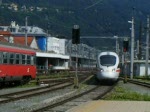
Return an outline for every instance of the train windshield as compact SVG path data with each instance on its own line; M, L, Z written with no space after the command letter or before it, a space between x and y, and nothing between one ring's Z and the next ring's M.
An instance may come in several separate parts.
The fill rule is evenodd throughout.
M114 66L116 63L116 57L111 55L104 55L100 57L100 64L103 66Z

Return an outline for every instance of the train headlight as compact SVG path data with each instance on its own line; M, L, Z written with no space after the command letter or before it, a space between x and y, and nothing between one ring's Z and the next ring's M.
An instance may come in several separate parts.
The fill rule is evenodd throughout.
M115 67L113 70L112 68L112 72L115 72Z
M103 72L104 71L101 67L100 70L100 72Z

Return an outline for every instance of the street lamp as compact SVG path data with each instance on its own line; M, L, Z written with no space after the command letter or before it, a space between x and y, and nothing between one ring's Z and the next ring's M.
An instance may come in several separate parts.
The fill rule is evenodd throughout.
M148 76L148 69L149 63L148 65L149 55L149 31L150 23L149 25L150 20L149 19L149 15L147 18L147 30L146 43L146 53L145 66L145 75Z
M116 37L116 52L118 55L119 50L118 37L119 36L114 36L115 39Z
M28 16L26 16L25 21L25 44L27 47L27 35L28 29L27 31L28 20Z

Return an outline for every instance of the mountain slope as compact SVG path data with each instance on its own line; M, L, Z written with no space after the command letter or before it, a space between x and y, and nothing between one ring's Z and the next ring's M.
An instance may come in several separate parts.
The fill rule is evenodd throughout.
M26 12L19 11L15 12L7 9L1 8L0 11L0 23L1 25L5 24L9 24L11 20L16 21L21 25L24 25L24 18L29 15L29 25L35 25L40 27L44 29L48 29L51 34L54 35L60 35L67 36L67 38L71 38L71 30L74 24L78 24L80 27L81 31L81 35L102 36L112 36L116 35L121 36L130 36L130 32L129 28L132 26L127 21L131 20L132 15L134 15L136 23L135 25L136 31L136 37L138 37L138 32L139 22L142 21L145 26L146 18L150 11L150 1L148 0L143 0L145 1L139 0L93 0L3 0L3 3L13 3L11 2L18 4L19 8L25 4L27 8L33 6L43 7L48 8L40 12L38 11L24 11Z

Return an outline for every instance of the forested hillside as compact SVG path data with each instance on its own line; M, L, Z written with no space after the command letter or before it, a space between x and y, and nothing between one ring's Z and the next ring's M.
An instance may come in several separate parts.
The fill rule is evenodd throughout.
M24 25L24 19L27 15L28 17L28 24L38 26L44 29L49 31L52 35L62 35L68 37L66 38L71 38L71 30L74 24L76 24L80 25L81 33L81 35L102 36L112 36L116 35L121 36L130 36L130 30L131 24L128 23L129 19L130 21L133 14L134 15L136 23L135 24L137 37L139 32L138 30L140 21L142 21L145 26L146 18L150 13L150 1L148 0L93 0L3 0L1 5L0 12L0 24L3 25L7 25L11 22L9 21L15 21L20 25ZM7 8L11 3L15 3L18 7L18 11L11 10ZM42 8L42 10L36 10L38 8ZM23 10L23 7L27 8L25 9L27 10ZM28 10L32 7L33 10Z

